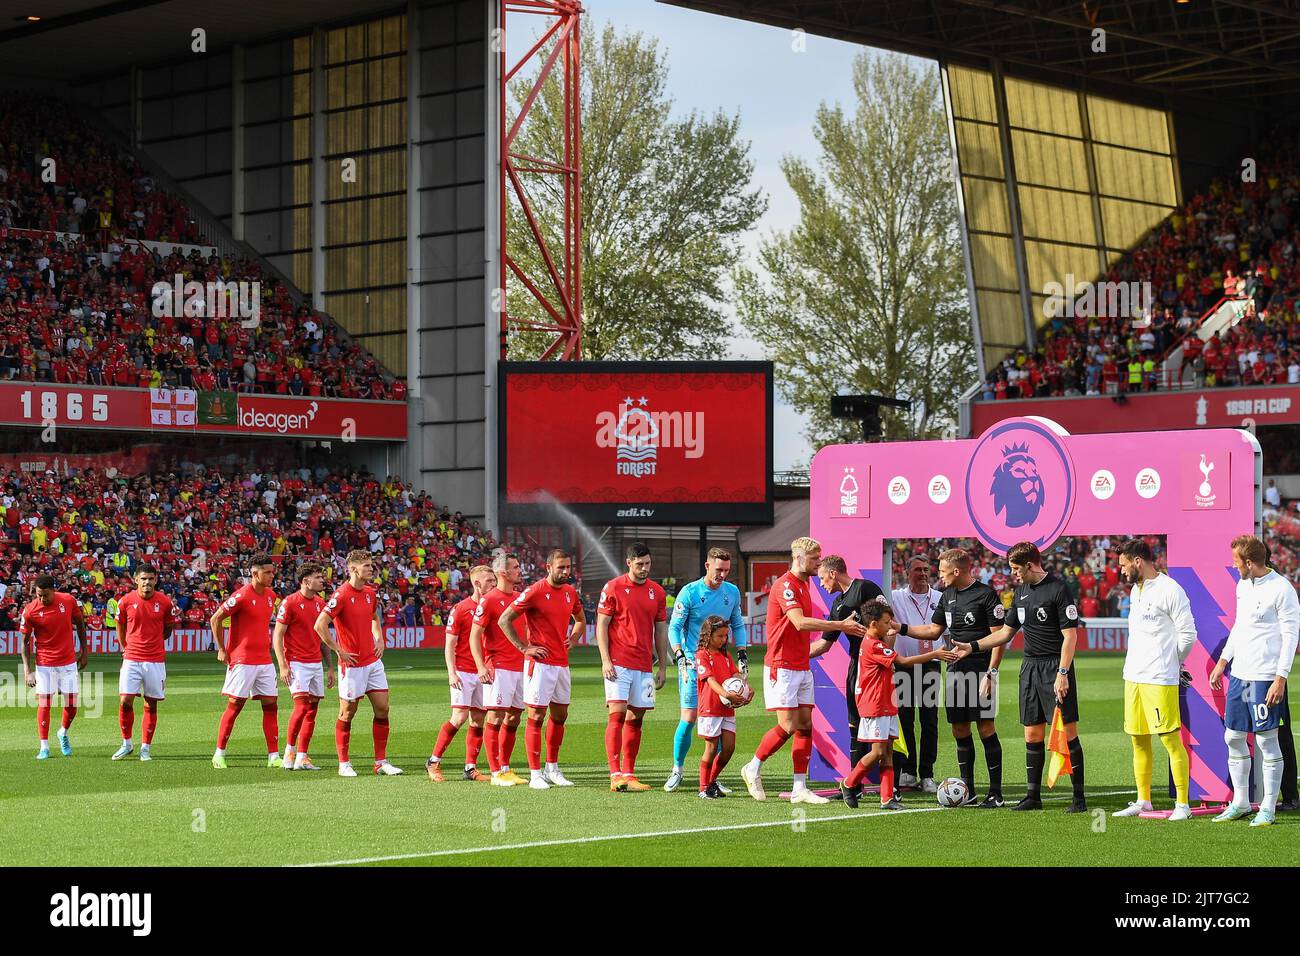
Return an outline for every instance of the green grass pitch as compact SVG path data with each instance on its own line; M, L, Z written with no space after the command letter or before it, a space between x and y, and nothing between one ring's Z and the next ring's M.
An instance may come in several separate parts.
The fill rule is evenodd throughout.
M593 649L574 653L574 699L560 763L577 787L540 792L459 781L464 732L447 752L448 782L437 786L425 777L424 761L449 710L442 655L426 651L391 652L385 656L393 700L390 757L407 772L401 777L343 779L334 774L334 692L322 704L313 757L325 773L290 773L266 768L259 709L253 703L241 716L228 750L230 769L218 772L209 765L220 711L221 666L210 657L173 657L151 763L108 760L120 739L116 716L117 658L92 658L89 670L104 673L101 715L79 714L72 732L74 755L37 763L34 709L15 705L16 660L0 675L6 706L0 709L0 863L7 865L275 865L360 861L407 865L663 865L745 863L760 865L1285 865L1300 856L1300 819L1284 813L1275 827L1250 830L1244 823L1212 824L1207 816L1181 824L1108 817L1132 797L1130 746L1122 730L1122 656L1082 655L1078 671L1090 806L1108 814L1064 815L1069 781L1059 782L1043 813L939 809L932 796L905 793L906 813L882 813L867 800L854 812L837 800L824 807L793 807L772 797L790 784L789 746L766 764L767 804L748 798L737 773L773 720L758 704L740 712L737 754L723 778L736 792L724 801L699 801L694 783L701 743L693 743L686 786L672 794L662 792L678 713L673 677L647 721L638 774L657 789L643 794L610 794L603 752L604 709L598 662ZM1011 655L1003 666L999 731L1004 744L1005 794L1014 800L1023 794L1023 745L1014 707L1018 656ZM353 757L358 770L369 768L371 745L367 704L354 724ZM955 774L955 748L941 717L938 777ZM527 775L522 726L512 764ZM1155 780L1168 779L1162 749L1156 746ZM281 733L292 703L282 688ZM977 788L985 788L982 751L978 753ZM1169 806L1157 782L1157 805Z

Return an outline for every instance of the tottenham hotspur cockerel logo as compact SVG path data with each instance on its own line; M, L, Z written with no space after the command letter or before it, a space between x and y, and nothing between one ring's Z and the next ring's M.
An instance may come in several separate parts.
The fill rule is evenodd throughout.
M994 512L1003 516L1007 526L1013 528L1031 525L1036 519L1044 504L1045 496L1044 487L1035 459L1030 453L1027 441L1002 448L1003 460L995 472L990 490L994 500Z

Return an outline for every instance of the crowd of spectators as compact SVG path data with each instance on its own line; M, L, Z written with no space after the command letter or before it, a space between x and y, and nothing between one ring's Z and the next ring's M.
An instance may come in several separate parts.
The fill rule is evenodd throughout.
M1050 551L1044 553L1044 566L1062 576L1078 604L1083 619L1103 617L1126 618L1129 612L1129 588L1119 574L1118 548L1128 539L1103 535L1064 538ZM972 555L978 579L999 592L1004 605L1009 607L1014 591L1014 584L1005 557L990 551L975 539L901 539L896 542L891 558L893 581L906 582L906 562L915 555L926 555L932 564L932 586L943 589L937 577L939 553L949 548L963 548ZM1300 502L1283 502L1278 496L1276 506L1265 504L1265 541L1269 548L1273 567L1300 587ZM1162 536L1144 535L1161 570L1165 569L1165 542Z
M1300 374L1300 310L1300 254L1300 136L1293 132L1271 136L1259 151L1255 179L1243 183L1241 170L1216 181L1182 205L1109 271L1103 282L1136 284L1151 289L1150 304L1127 315L1096 315L1098 309L1073 308L1072 313L1053 316L1042 329L1037 347L1021 349L990 370L982 391L985 399L1116 394L1176 386L1186 383L1203 387L1292 382L1291 374ZM1245 315L1230 348L1272 353L1270 359L1233 364L1230 356L1216 369L1208 354L1199 368L1194 354L1168 382L1162 374L1162 359L1220 298L1243 299Z
M297 588L294 568L307 558L326 567L329 591L346 579L345 558L348 551L363 548L375 554L386 625L442 625L450 608L471 592L467 569L488 559L498 542L482 528L393 477L382 480L363 472L336 473L317 467L227 473L197 462L162 462L150 475L111 477L94 468L73 476L5 471L0 478L0 630L13 629L35 576L46 571L84 603L92 627L102 626L108 601L132 589L131 572L144 560L160 569L160 587L174 599L187 626L203 627L217 605L242 582L247 558L257 551L269 552L280 565L275 587L282 596ZM537 578L544 560L536 548L512 546L523 562L526 582Z
M404 400L406 383L394 379L363 349L349 340L330 318L294 301L285 285L264 273L257 261L175 249L166 254L137 240L194 244L203 241L183 202L162 190L132 156L54 102L11 93L0 95L0 380L143 387L172 387L313 396ZM203 294L173 296L178 277L203 284ZM232 297L207 287L215 283L248 283Z

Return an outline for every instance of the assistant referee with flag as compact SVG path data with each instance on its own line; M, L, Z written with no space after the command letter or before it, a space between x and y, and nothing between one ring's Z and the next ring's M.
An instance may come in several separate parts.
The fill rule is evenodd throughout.
M1062 579L1044 570L1038 547L1030 542L1020 542L1008 550L1007 559L1017 586L1003 627L994 635L967 643L955 642L954 649L959 658L1006 644L1023 628L1025 635L1025 649L1020 671L1020 717L1026 743L1027 795L1012 809L1020 811L1042 809L1041 781L1045 760L1045 732L1056 708L1060 709L1068 751L1074 798L1066 813L1086 812L1083 751L1077 735L1078 698L1073 661L1077 637L1078 610L1071 593Z

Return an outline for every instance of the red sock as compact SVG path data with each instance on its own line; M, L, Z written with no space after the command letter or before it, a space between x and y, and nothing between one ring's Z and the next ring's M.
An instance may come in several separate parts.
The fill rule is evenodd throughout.
M119 704L119 724L123 740L129 740L133 739L134 715L133 704L124 702Z
M431 755L441 759L447 748L457 732L456 726L449 722L444 722L440 729L438 737Z
M380 718L376 717L373 721L372 728L372 733L374 744L374 758L376 762L381 762L386 759L386 750L389 737L389 721L388 717Z
M710 774L710 783L716 782L723 768L723 764L721 752L714 758Z
M340 720L336 722L336 747L338 758L340 763L348 763L350 742L351 724Z
M490 771L494 773L498 772L501 766L499 756L500 748L499 741L501 726L493 723L485 723L484 734L484 742Z
M499 736L499 759L501 767L508 767L511 759L517 736L517 725L512 727L503 724Z
M789 734L778 725L769 730L762 739L755 755L760 761L764 761L781 748L789 738Z
M642 737L642 726L640 722L634 723L628 720L624 725L622 744L622 772L626 775L635 775L635 765Z
M235 720L243 708L245 701L241 699L229 699L226 708L220 720L217 744L219 749L225 749L232 733Z
M157 725L158 717L158 712L156 704L152 705L146 703L142 724L143 732L143 742L151 745Z
M305 717L308 700L307 696L294 696L293 701L293 709L286 730L286 747L292 747L296 746L302 722Z
M65 703L62 713L62 718L61 727L65 732L69 729L74 718L77 712L77 707L75 703Z
M262 725L268 753L279 753L278 709L275 701L263 702Z
M880 793L882 805L894 797L894 769L892 765L887 767L882 767L880 778Z
M812 736L810 731L796 730L792 747L792 758L793 772L797 774L807 774L813 748Z
M527 719L525 730L526 754L530 770L541 770L542 733L543 721L539 719L530 718Z
M475 767L484 740L484 729L472 726L467 730L465 763L467 767Z
M844 780L845 786L851 788L859 786L865 778L868 770L867 765L861 761L855 764Z
M38 739L42 741L48 741L50 721L51 706L49 697L44 695L38 696Z
M701 791L707 790L711 783L714 765L714 760L708 759L701 759L700 764L700 782L699 786Z
M613 774L620 772L620 759L621 747L624 731L625 712L611 712L608 716L605 738L605 743L609 772Z
M556 722L552 716L548 723L546 735L546 763L554 764L558 763L558 756L564 736L565 724Z
M308 700L301 726L297 743L297 750L299 754L308 754L311 740L314 733L318 710L319 701L313 700Z

